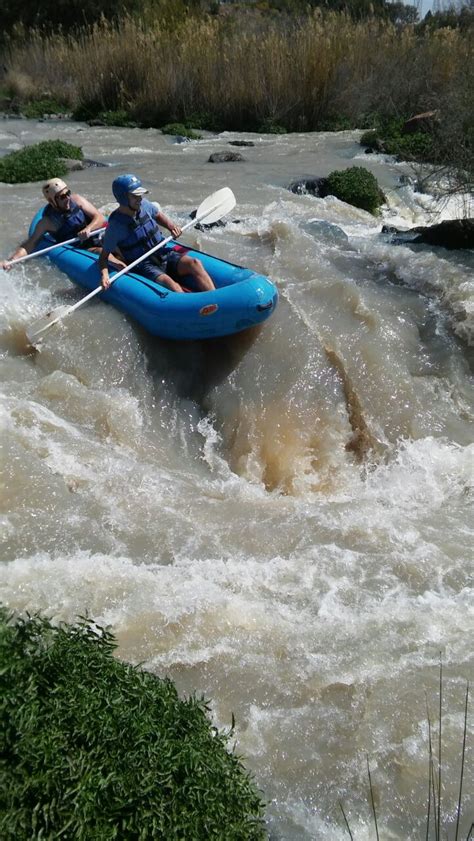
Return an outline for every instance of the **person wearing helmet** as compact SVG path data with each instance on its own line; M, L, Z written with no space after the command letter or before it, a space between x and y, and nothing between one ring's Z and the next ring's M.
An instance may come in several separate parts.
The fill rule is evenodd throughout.
M102 287L106 290L110 285L110 280L107 262L112 252L118 255L128 265L144 255L165 238L158 225L165 227L175 239L181 235L181 228L166 216L157 205L144 198L148 191L142 184L141 180L131 173L116 177L112 185L112 191L120 206L110 215L99 260ZM213 281L204 268L200 260L190 257L184 250L176 251L168 244L138 264L136 271L141 275L179 293L184 292L178 280L186 276L197 291L209 291L215 288Z
M33 234L18 246L6 261L0 264L3 269L9 270L11 261L31 253L45 234L50 234L58 243L78 236L80 241L79 246L95 252L100 252L101 234L94 236L93 231L105 225L105 219L101 212L87 199L76 193L72 193L67 184L60 178L52 178L42 188L43 195L48 202L41 219L36 226Z

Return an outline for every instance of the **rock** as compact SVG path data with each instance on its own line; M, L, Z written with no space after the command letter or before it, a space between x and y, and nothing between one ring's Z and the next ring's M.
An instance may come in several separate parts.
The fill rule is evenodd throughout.
M407 120L402 127L402 134L411 134L417 132L431 133L439 119L439 110L434 110L432 111L428 111L414 116Z
M325 244L329 244L341 247L347 246L349 242L349 239L345 232L338 226L323 220L311 220L303 225L303 229L314 237L315 239L323 241Z
M95 167L107 167L107 164L97 162L93 160L89 159L83 159L83 160L67 158L60 158L61 162L63 163L66 168L68 172L80 171L88 168Z
M106 123L102 120L95 118L94 119L88 120L87 123L90 127L102 127L106 125Z
M86 168L82 160L67 158L60 158L61 162L65 167L68 172L80 171Z
M288 189L292 192L299 195L308 194L323 198L329 195L327 183L327 179L322 177L313 176L305 178L301 178L289 184Z
M211 154L207 162L215 163L232 162L238 162L246 160L241 154L237 152L230 152L227 151L223 152L219 152Z
M206 222L198 223L194 226L196 230L206 230L211 229L217 227L224 227L227 223L221 219L207 225ZM193 219L196 217L197 210L195 208L190 214L190 218ZM241 219L234 219L231 221L235 224L240 223Z
M370 154L374 153L381 154L386 154L386 148L383 140L377 137L371 143L370 147L365 147L365 154Z
M84 158L82 162L84 166L84 168L88 168L92 167L101 168L105 167L105 168L109 166L109 164L104 163L95 161L95 160Z
M215 227L221 227L225 226L225 222L221 219L209 224L202 223L198 223L194 226L196 230L206 230L211 229ZM190 218L193 219L196 217L197 210L195 208L190 214Z
M232 141L229 141L229 145L237 146L242 147L254 147L255 145L256 144L252 141L240 140L236 140Z
M383 226L382 233L389 233L393 238L395 244L411 242L416 244L423 243L448 249L474 249L474 218L467 219L447 220L432 226L421 226L405 230L400 229L390 226Z

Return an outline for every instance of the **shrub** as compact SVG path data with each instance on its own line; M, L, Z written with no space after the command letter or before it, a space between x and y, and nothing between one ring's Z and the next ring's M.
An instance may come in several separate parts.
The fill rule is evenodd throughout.
M106 126L129 127L137 127L137 123L133 121L127 112L122 109L111 111L113 110L103 111L98 113L97 117L104 122Z
M209 723L206 703L193 697L181 701L173 684L113 657L115 642L110 632L83 620L74 625L53 627L47 619L35 617L13 619L0 607L0 750L3 768L0 777L0 837L6 841L46 838L95 839L184 839L194 840L225 837L233 841L251 841L264 838L261 800L249 776L234 753L229 753L226 746L233 732L221 734Z
M279 134L287 134L287 129L283 126L277 123L271 118L267 118L261 123L257 129L258 133Z
M385 196L379 187L375 176L363 167L352 167L343 171L333 171L327 178L328 192L341 200L374 214L378 208L385 200Z
M196 140L201 139L201 135L196 132L191 128L188 127L181 123L171 123L161 127L161 131L165 134L176 136L180 136Z
M360 138L360 145L372 150L376 149L380 141L379 136L376 130L370 130L363 133Z
M67 110L64 105L51 98L44 98L41 99L25 103L21 106L21 111L24 116L29 119L35 119L40 118L47 114L64 114Z
M83 159L82 149L60 140L50 140L41 142L11 153L0 160L0 181L8 183L22 183L43 180L53 177L65 176L67 169L61 158Z

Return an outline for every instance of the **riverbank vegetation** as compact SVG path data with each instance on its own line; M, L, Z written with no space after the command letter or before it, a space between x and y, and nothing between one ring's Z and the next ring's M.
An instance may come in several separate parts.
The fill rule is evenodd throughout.
M261 797L238 757L228 749L233 730L223 734L210 724L206 701L192 697L181 701L172 682L121 662L113 656L115 642L110 632L84 620L72 626L54 627L46 618L14 618L0 609L0 737L2 773L0 777L0 836L4 841L41 838L108 839L207 839L222 837L222 828L226 827L226 838L236 841L256 841L264 838Z
M4 48L5 73L2 86L6 104L21 110L35 101L42 101L44 109L56 111L59 105L79 119L91 119L105 113L119 113L139 125L160 127L167 123L182 123L193 129L270 130L305 131L373 127L375 118L403 118L435 108L442 110L444 124L452 122L454 109L467 130L474 131L472 105L463 101L463 92L473 90L473 67L474 27L417 30L415 26L400 27L376 16L359 21L344 13L322 14L318 9L302 17L204 16L183 19L170 28L168 16L151 24L146 20L123 16L117 24L105 20L70 33L19 28Z

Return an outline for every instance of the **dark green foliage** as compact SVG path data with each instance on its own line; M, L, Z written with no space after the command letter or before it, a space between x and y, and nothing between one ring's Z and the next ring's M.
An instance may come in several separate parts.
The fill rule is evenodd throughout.
M36 617L14 620L0 608L0 836L3 841L26 841L63 838L79 841L118 839L176 839L194 841L224 838L234 841L263 839L262 804L254 785L237 757L225 749L232 733L221 734L209 723L205 700L179 699L173 683L119 661L113 655L115 643L111 633L84 620L73 626L53 627L47 619Z
M380 205L384 202L385 198L377 183L375 176L363 167L352 167L343 171L333 171L327 178L328 192L341 200L374 214Z
M181 123L171 123L162 127L161 130L164 134L175 136L180 136L196 140L201 139L201 135L196 132L191 128Z
M137 125L125 110L121 109L117 110L101 111L97 114L97 119L102 121L106 126L129 127L136 127Z
M29 119L41 118L45 115L62 114L66 113L67 110L64 105L52 99L44 98L23 104L21 110L24 116Z
M361 146L395 156L400 160L427 162L436 162L437 156L434 130L430 132L426 130L405 134L403 132L404 119L396 118L385 119L380 117L376 122L377 128L362 135L360 141Z
M261 123L256 130L260 133L277 134L287 134L287 129L270 118L268 118Z
M384 145L387 153L396 156L398 159L408 161L433 161L435 156L433 137L425 132L416 132L412 134L402 135L397 135L384 141Z
M360 139L360 145L372 150L376 149L379 141L379 136L377 130L371 130L364 132Z
M60 140L50 140L41 142L11 153L0 159L0 181L8 183L23 183L44 180L65 175L67 170L61 158L77 159L81 160L83 156L82 149Z

